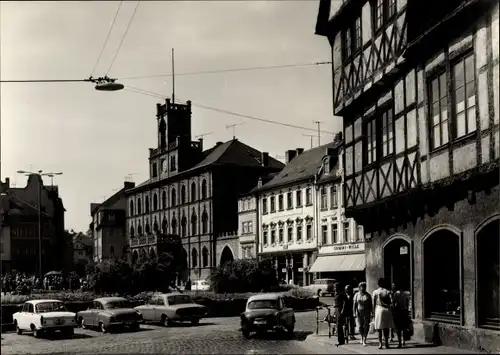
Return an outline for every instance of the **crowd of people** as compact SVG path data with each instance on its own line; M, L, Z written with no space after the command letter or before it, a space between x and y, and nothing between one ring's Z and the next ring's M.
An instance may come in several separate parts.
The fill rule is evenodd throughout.
M361 282L358 286L359 290L355 295L351 286L347 286L343 290L339 282L334 285L333 308L332 320L335 324L335 330L337 334L337 346L343 345L349 340L355 340L356 323L361 338L360 342L363 346L367 346L367 337L370 329L374 332L378 332L379 348L389 348L389 335L394 342L394 333L397 337L398 348L404 347L406 342L413 334L412 322L409 314L410 304L410 294L393 283L391 288L387 285L387 281L381 277L378 282L378 287L371 296L366 289L366 282Z
M4 294L12 294L29 295L35 290L88 290L90 286L90 281L87 277L85 278L74 275L63 276L62 274L45 275L42 281L40 283L40 279L37 275L18 272L2 274L1 279L1 292Z

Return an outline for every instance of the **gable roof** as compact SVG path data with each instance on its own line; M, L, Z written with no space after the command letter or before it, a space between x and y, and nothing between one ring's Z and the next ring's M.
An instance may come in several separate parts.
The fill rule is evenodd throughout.
M332 142L321 146L310 149L295 157L270 181L261 187L254 190L255 191L263 191L272 188L285 185L292 183L314 178L317 174L323 163L323 158L326 153L326 149L331 148L336 149L340 146L340 142Z
M262 159L261 152L241 142L237 138L229 141L219 144L203 152L204 159L191 168L178 173L174 176L181 176L195 171L202 168L212 166L226 166L230 165L244 167L262 167ZM279 170L283 168L285 165L276 159L269 157L269 163L268 168ZM126 191L131 192L137 189L158 181L157 179L148 179L135 187Z

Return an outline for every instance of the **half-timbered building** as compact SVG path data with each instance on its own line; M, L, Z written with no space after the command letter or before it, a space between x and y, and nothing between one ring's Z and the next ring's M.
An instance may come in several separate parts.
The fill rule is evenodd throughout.
M499 216L499 8L498 1L480 0L359 0L333 1L320 1L316 33L328 38L332 50L334 115L343 117L345 146L344 171L344 199L346 214L364 226L366 240L367 286L373 291L380 276L397 283L412 293L412 313L417 337L496 352L500 351Z
M144 182L127 191L128 206L127 221L130 250L133 263L140 258L153 258L165 250L169 236L179 236L182 240L184 257L186 269L181 281L206 279L213 268L221 263L235 259L238 254L239 241L237 233L238 213L238 198L241 194L249 191L256 185L259 178L282 169L283 164L272 158L265 152L261 152L235 139L225 142L219 142L209 149L204 150L202 140L191 141L191 103L182 104L174 103L167 99L165 104L157 104L158 147L149 150L149 178Z

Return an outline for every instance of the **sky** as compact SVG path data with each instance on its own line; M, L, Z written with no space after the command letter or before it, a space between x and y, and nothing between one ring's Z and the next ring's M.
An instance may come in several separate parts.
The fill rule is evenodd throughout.
M1 88L1 179L8 177L18 187L26 186L27 178L15 172L19 170L64 172L53 180L58 186L66 211L65 228L86 231L90 222L90 202L101 202L122 187L127 175L138 184L148 178L148 148L156 147L156 104L163 99L127 90L112 92L95 91L91 83L2 83ZM128 88L134 87L168 96L173 92L171 76L138 79L125 79L138 76L157 76L171 73L171 48L175 48L175 73L182 73L329 61L331 57L328 41L314 33L319 1L214 1L198 2L141 1L108 75L117 79ZM192 119L193 139L199 134L212 133L204 137L204 148L209 148L217 142L231 140L234 132L227 125L236 124L235 133L239 140L259 150L281 158L287 149L310 148L310 137L318 126L312 121L321 121L321 131L340 132L342 120L332 115L331 65L317 65L300 67L224 73L175 76L175 98L220 109L309 128L313 131L300 130L193 107ZM91 75L119 4L118 1L19 2L1 1L0 6L0 74L2 80L60 79L84 79ZM135 8L136 1L123 2L104 52L93 75L99 77L107 73ZM327 134L322 136L322 145L334 137Z

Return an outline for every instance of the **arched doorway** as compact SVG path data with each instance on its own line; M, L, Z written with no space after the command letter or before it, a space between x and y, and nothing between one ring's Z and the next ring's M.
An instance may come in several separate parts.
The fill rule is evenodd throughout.
M395 282L398 286L407 291L411 292L412 286L411 257L412 250L409 242L402 238L396 237L388 242L384 247L383 251L384 255L384 278L390 282L391 284Z
M481 229L477 235L477 284L478 316L479 326L499 330L500 326L500 264L499 260L500 238L500 220L496 219Z
M225 246L221 254L220 263L220 265L223 265L229 262L230 262L234 261L234 257L232 252L230 248L227 246Z
M423 241L424 263L424 295L423 293L425 312L425 317L453 322L459 322L461 311L460 270L460 247L459 236L451 231L446 229L440 229L429 236Z

